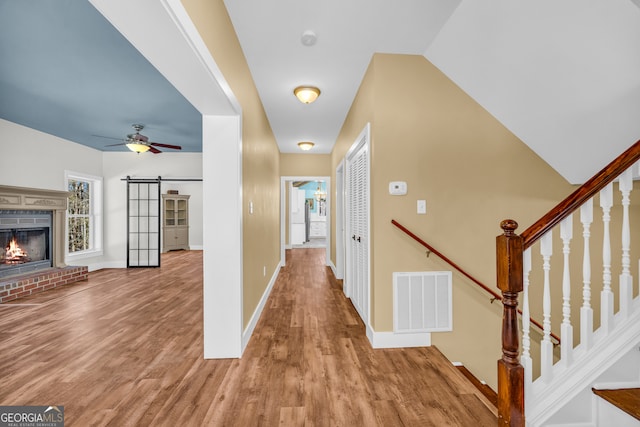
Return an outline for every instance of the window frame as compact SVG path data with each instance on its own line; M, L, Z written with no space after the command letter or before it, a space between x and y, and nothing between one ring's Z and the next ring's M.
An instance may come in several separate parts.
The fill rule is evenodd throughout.
M103 255L103 218L102 214L103 194L103 178L101 177L78 172L69 171L65 171L65 189L68 190L70 180L89 182L89 193L89 248L74 252L69 252L69 221L71 217L67 208L65 218L65 254L68 261Z

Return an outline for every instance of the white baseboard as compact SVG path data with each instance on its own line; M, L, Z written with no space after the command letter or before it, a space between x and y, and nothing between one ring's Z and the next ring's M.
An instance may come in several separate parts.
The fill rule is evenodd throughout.
M379 349L388 348L424 347L431 346L431 333L405 333L399 334L392 332L375 332L371 326L367 323L367 336L373 348Z
M109 262L90 263L86 264L89 272L105 269L111 269L109 268L118 269L122 269L126 268L126 261L111 261ZM82 265L82 263L77 263L77 265Z
M337 277L336 274L336 270L337 270L335 266L331 260L329 260L327 264L331 269L333 274Z
M279 263L276 268L270 280L268 285L263 294L247 326L243 332L242 337L241 349L241 353L243 353L252 335L272 289L279 274L281 266L283 264Z

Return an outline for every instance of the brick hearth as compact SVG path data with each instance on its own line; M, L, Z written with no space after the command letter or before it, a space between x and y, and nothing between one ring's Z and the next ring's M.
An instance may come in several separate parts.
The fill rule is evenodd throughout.
M9 277L0 281L0 304L38 293L64 285L88 279L88 267L84 266L68 266L66 267L44 270L28 275L13 277Z

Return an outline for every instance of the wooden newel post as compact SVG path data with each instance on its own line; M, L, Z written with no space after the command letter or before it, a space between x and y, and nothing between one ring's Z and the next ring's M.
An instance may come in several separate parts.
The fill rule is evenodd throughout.
M517 313L518 293L523 292L523 239L515 233L518 225L514 220L503 220L500 225L504 233L496 238L497 248L497 284L503 295L502 350L502 357L498 362L498 426L517 426L524 427L525 423L524 410L524 369L519 360L519 333Z

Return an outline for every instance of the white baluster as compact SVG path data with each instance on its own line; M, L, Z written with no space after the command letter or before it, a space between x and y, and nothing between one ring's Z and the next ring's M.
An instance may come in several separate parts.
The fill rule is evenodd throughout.
M613 202L613 193L612 184L609 184L600 191L600 204L603 214L603 225L604 229L603 236L603 288L601 292L601 328L608 334L613 327L613 319L614 297L611 288L611 255L610 232L610 212Z
M563 307L562 305L563 318L561 326L561 360L567 367L572 363L573 355L573 329L570 318L571 313L570 298L571 289L570 270L569 258L570 252L570 244L573 234L573 227L572 214L560 222L560 232L563 243L563 251L564 259L562 288L563 290Z
M580 216L583 227L583 239L584 243L583 260L583 304L580 311L581 317L581 330L580 339L581 343L587 350L591 348L593 343L593 310L591 306L591 273L590 250L590 227L593 220L593 199L589 199L585 204L581 206L580 212Z
M528 392L532 382L532 359L530 353L530 314L529 295L528 291L530 282L529 277L531 269L531 251L530 248L523 252L523 295L522 299L523 303L522 314L522 326L523 330L522 341L522 350L521 363L524 367L525 383L525 398L527 398L529 393Z
M633 186L633 181L632 168L629 168L619 176L619 189L622 195L623 216L622 235L622 272L619 277L620 282L620 315L624 320L630 313L633 296L633 279L630 273L630 241L631 237L629 216L630 196Z
M553 354L553 345L551 341L551 307L550 284L549 274L550 272L550 260L552 253L552 231L548 231L540 240L540 251L543 258L544 281L543 296L543 339L541 343L541 377L546 382L550 382L552 378Z

